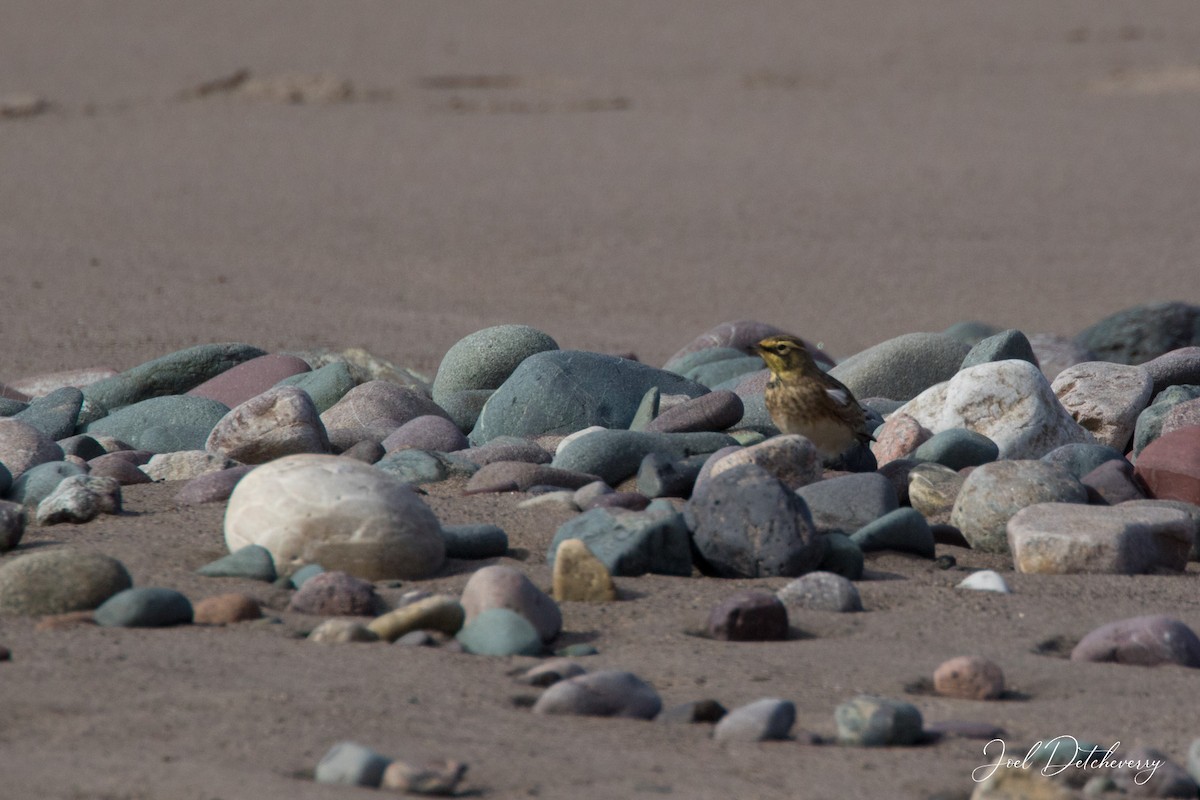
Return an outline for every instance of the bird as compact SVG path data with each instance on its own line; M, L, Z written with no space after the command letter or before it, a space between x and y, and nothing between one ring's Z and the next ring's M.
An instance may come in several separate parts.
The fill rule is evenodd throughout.
M827 461L835 460L853 448L875 439L868 428L866 414L849 389L818 366L802 340L790 335L774 335L761 340L753 348L763 359L771 373L764 395L766 407L773 421L783 434L802 434L813 443Z

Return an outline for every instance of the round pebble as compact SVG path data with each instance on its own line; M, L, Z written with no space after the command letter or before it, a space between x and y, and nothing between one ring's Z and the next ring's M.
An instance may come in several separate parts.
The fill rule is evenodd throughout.
M974 700L993 700L1001 697L1005 689L1003 672L994 662L978 656L960 656L942 663L935 671L933 677L935 691L944 696Z
M555 683L546 690L533 706L533 713L652 719L662 710L662 702L656 691L647 683L632 673L619 671L601 671L582 675Z
M376 593L373 584L340 571L333 570L319 574L304 582L290 600L287 610L298 613L325 616L375 616L382 608L382 600Z
M95 610L94 617L97 624L108 627L164 627L182 624L190 624L193 620L193 607L187 597L175 590L156 587L129 588L110 597Z
M56 549L30 553L0 562L0 616L38 616L94 609L111 597L132 585L130 575L118 560L97 553L67 549Z

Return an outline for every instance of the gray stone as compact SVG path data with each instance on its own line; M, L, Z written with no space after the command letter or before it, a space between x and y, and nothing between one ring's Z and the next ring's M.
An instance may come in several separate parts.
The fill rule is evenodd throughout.
M1107 507L1058 503L1042 503L1021 509L1007 522L1007 536L1017 570L1026 573L1061 574L1079 573L1140 574L1184 571L1193 545L1194 523L1184 511L1167 507L1125 504Z
M299 589L310 580L324 573L326 569L318 564L308 564L291 573L286 579L286 588Z
M1200 346L1178 348L1141 365L1150 373L1154 384L1154 393L1159 394L1171 385L1200 385Z
M682 459L671 460L653 452L644 457L637 473L636 484L637 491L648 498L671 497L685 498L690 494L700 472L710 455L702 454Z
M229 499L238 482L253 469L254 465L241 465L199 475L187 481L175 495L175 502L179 505L194 505L215 502L223 502Z
M266 354L264 350L241 343L222 343L197 346L169 354L145 363L112 377L106 378L84 388L83 393L87 399L111 411L124 406L129 406L151 398L169 395L180 395L209 379L241 363Z
M959 583L956 588L968 589L978 591L987 591L1005 594L1010 593L1010 589L1001 575L993 570L986 569L974 572Z
M816 568L824 554L825 540L818 536L806 503L780 481L757 465L742 465L719 475L706 482L702 490L695 492L685 507L685 520L691 531L702 571L721 577L797 576Z
M863 575L865 559L861 548L845 534L838 532L831 532L821 535L826 544L826 551L818 566L818 570L832 573L852 581L861 579Z
M752 320L740 320L721 323L696 337L668 359L667 364L672 366L690 354L711 349L730 349L746 355L751 353L754 344L766 337L782 334L787 332L772 325ZM823 353L820 346L806 343L818 362L828 365L833 362Z
M867 695L861 695L838 706L835 713L839 743L844 745L867 746L892 746L917 744L923 737L923 719L918 709L910 703Z
M663 369L687 377L689 372L693 372L700 367L725 361L743 359L748 357L748 352L743 348L713 346L685 353L669 360L663 365ZM755 369L763 369L761 358Z
M979 364L1012 359L1020 359L1035 365L1039 363L1029 340L1022 331L1010 329L996 333L978 341L967 354L960 365L960 369L975 366Z
M60 461L52 461L35 466L26 471L14 482L9 496L14 501L34 509L58 487L60 483L68 477L85 475L88 471L72 462Z
M695 455L713 452L736 443L733 439L725 434L710 432L680 433L658 433L621 430L600 430L574 440L561 446L550 467L597 475L607 483L615 485L635 475L646 455L656 453L668 459L680 459Z
M318 412L309 395L297 387L283 386L270 389L247 400L231 410L219 420L208 437L204 449L220 454L245 464L259 464L289 455L301 453L330 453L330 443Z
M4 387L0 383L0 417L12 417L19 413L28 407L28 403L13 399L3 396Z
M33 426L54 441L74 435L78 417L83 403L83 393L76 387L61 387L44 396L32 400L27 408L17 414L12 418Z
M977 467L966 479L957 497L951 516L951 524L959 529L973 548L984 552L1007 553L1009 549L1006 527L1010 518L1023 508L1040 503L1065 502L1086 504L1088 497L1086 488L1061 466L1040 461L1014 460L996 462Z
M207 437L229 409L218 401L184 395L149 398L119 409L87 425L86 432L94 436L101 435L111 436L124 442L135 448L161 452L179 450L204 449ZM151 441L148 434L152 428L165 428L186 432L185 441L173 441L165 451L163 441Z
M182 624L191 624L193 619L193 607L187 597L175 590L156 587L128 588L110 597L94 610L96 624L107 627L164 627Z
M143 430L138 437L138 447L155 453L166 454L203 449L211 432L207 424L201 425L153 425Z
M384 439L382 443L387 452L410 448L446 452L458 451L468 447L467 439L455 423L445 417L437 415L423 415L408 421L395 430Z
M749 356L739 353L734 357L719 359L690 367L681 373L685 377L702 385L713 388L725 386L747 375L763 368L762 359L757 356Z
M1150 615L1112 622L1091 631L1073 649L1070 657L1072 661L1110 662L1143 666L1156 666L1167 662L1193 668L1200 667L1200 639L1184 622L1162 615Z
M652 687L632 673L616 671L601 671L586 674L555 683L545 691L533 706L533 713L652 719L662 710L661 699Z
M935 558L935 543L933 533L921 513L912 508L898 508L867 524L851 535L851 539L864 553L883 550L890 550L909 553L928 558Z
M786 740L789 736L796 719L795 705L790 701L773 698L764 698L746 705L735 708L722 717L714 728L713 737L718 741L743 741L747 742L781 740Z
M909 400L934 385L950 379L958 370L971 348L966 344L941 334L931 333L910 333L885 341L846 359L830 370L830 374L847 386L856 397L884 397L897 400Z
M1164 302L1131 307L1106 318L1078 334L1075 341L1096 353L1099 359L1121 364L1138 365L1177 349L1200 345L1200 307L1180 302Z
M795 489L812 484L819 480L823 471L821 453L812 442L805 437L795 434L774 436L757 444L723 453L716 451L695 482L699 484L727 470L743 464L755 464L774 476L790 488Z
M683 518L669 503L652 503L644 512L633 512L604 508L595 508L569 520L558 529L547 553L548 562L552 568L559 543L568 539L580 539L614 576L635 576L651 573L688 577L692 573L692 561L688 530Z
M1152 507L1164 507L1183 511L1189 518L1193 526L1193 546L1189 557L1189 561L1200 561L1200 505L1176 500L1138 499L1122 504L1136 508L1145 506Z
M373 380L357 386L348 392L335 404L319 416L327 431L331 442L336 446L340 441L352 439L356 441L366 438L373 438L382 441L405 423L420 416L433 415L448 417L447 413L417 389L381 380Z
M508 609L528 619L545 643L557 637L562 627L562 614L557 604L551 597L536 586L521 572L511 567L499 565L493 565L476 570L463 588L460 601L466 613L466 621L468 625L478 616L489 609L500 608Z
M742 418L743 404L737 394L727 390L716 390L676 405L666 410L646 425L645 430L652 432L677 433L712 431L722 431L736 424Z
M442 536L446 546L446 554L447 558L466 559L484 559L504 556L508 549L508 536L503 529L494 524L476 524L442 525Z
M1138 415L1134 429L1132 449L1135 458L1148 445L1161 435L1164 423L1170 411L1178 405L1200 398L1200 385L1177 385L1168 387L1154 397L1150 405Z
M32 426L14 419L0 418L0 465L6 468L12 480L17 481L24 472L40 464L62 460L64 455L60 446L51 438Z
M835 477L800 487L795 493L806 503L818 532L838 531L849 534L869 523L898 508L898 500L892 482L876 472Z
M516 461L537 464L549 464L553 457L551 453L536 443L524 438L503 436L495 438L482 446L459 451L459 454L482 467L497 461Z
M492 607L481 612L468 621L456 635L456 639L466 652L478 655L497 656L526 655L539 656L543 649L543 641L533 624L524 616L508 608Z
M469 494L491 492L527 491L534 486L555 486L573 490L600 479L597 475L556 468L546 465L518 462L499 461L491 463L481 468L471 477L466 486L465 493Z
M628 427L630 430L641 431L657 417L660 411L661 403L661 393L657 386L651 386L643 396Z
M406 449L389 453L374 464L376 468L407 484L417 485L440 482L450 476L450 466L447 460L439 454L422 450Z
M788 616L786 608L780 599L771 593L753 590L743 590L725 599L711 610L708 617L706 631L711 638L728 641L766 641L785 640L788 635Z
M1124 450L1132 436L1137 418L1150 402L1153 382L1147 370L1141 367L1095 361L1077 364L1062 371L1054 380L1052 387L1060 402L1080 425L1092 434L1096 442Z
M307 392L319 414L323 413L333 406L348 392L357 385L347 363L342 361L335 361L308 372L291 376L280 381L276 386L293 386Z
M1145 499L1145 493L1135 478L1135 468L1123 459L1106 461L1079 479L1089 492L1089 503L1100 505L1115 505L1132 500Z
M94 437L84 434L78 434L59 439L58 443L65 456L75 455L87 461L106 455L107 451Z
M18 503L0 500L0 553L5 553L15 548L19 543L24 533L27 517L24 508Z
M123 564L115 559L96 553L64 549L38 551L0 562L0 616L37 616L93 609L118 592L129 588L133 583Z
M1041 457L1043 461L1061 466L1076 478L1081 479L1105 462L1113 460L1125 461L1122 453L1108 445L1077 443L1058 447Z
M956 470L988 463L997 460L1000 448L990 438L974 431L963 428L950 428L935 434L915 449L911 455L914 460L925 462L935 462Z
M1032 334L1028 338L1041 370L1048 381L1053 381L1064 369L1079 363L1097 360L1097 355L1087 348L1080 345L1071 338L1054 334Z
M777 592L777 597L789 608L835 612L855 612L863 610L860 594L851 581L840 575L823 571L817 571L806 574L792 581Z
M273 558L267 549L259 545L248 545L232 553L197 569L198 574L209 577L231 577L272 582L276 580L277 576Z
M66 522L79 524L88 522L103 513L116 515L121 509L121 492L119 483L111 478L75 474L61 481L51 494L37 505L36 519L39 525L50 525Z
M613 494L615 490L602 480L598 480L581 487L574 492L573 497L575 504L581 508L586 508L595 500L601 496Z
M11 488L13 481L11 472L8 469L3 463L0 463L0 497L6 496Z
M718 701L711 699L704 699L684 703L663 710L655 718L655 722L665 724L693 724L716 723L726 715L727 711Z
M314 776L317 783L327 784L361 786L376 788L381 785L383 775L392 760L362 745L347 740L336 744L325 754L317 765Z
M385 609L385 604L377 594L372 583L337 570L330 570L314 576L303 583L289 601L288 610L296 613L326 616L374 616Z

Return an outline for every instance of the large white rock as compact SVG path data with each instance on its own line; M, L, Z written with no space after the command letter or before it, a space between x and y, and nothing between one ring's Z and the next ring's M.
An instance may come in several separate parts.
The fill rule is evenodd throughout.
M1060 402L1080 425L1091 432L1097 442L1125 452L1132 436L1138 416L1150 402L1154 381L1144 367L1097 361L1090 361L1068 367L1060 372L1052 383L1052 388Z
M316 407L307 392L294 386L277 386L249 399L229 411L217 424L208 437L206 449L246 464L261 464L284 456L305 453L330 453L330 444Z
M1064 444L1094 442L1092 435L1077 423L1058 400L1045 377L1037 367L1023 360L1005 360L982 364L961 370L949 381L932 386L896 411L912 417L934 434L953 428L966 428L989 437L998 445L1000 459L1035 459Z
M285 575L304 565L315 562L328 570L340 570L369 580L425 578L439 568L445 559L445 549L438 520L430 508L405 484L372 466L350 458L315 454L303 454L283 457L253 469L238 483L229 499L224 524L226 542L231 552L253 543L270 550L278 570Z
M1159 572L1181 572L1186 568L1194 534L1193 523L1185 511L1163 506L1138 505L1096 506L1059 503L1046 503L1029 506L1017 512L1007 523L1007 534L1017 570L1024 573L1046 573L1057 574L1082 573L1141 574Z

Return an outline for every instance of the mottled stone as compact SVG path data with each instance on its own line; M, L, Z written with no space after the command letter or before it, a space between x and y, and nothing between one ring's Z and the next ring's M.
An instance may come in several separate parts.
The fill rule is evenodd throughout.
M810 610L836 612L855 612L863 610L860 594L851 581L840 575L823 571L816 571L794 579L775 594L786 607Z
M87 475L77 475L66 478L60 482L53 492L37 505L36 519L39 525L51 525L66 522L79 524L88 522L102 514L118 514L121 509L121 487L114 479Z
M223 502L228 500L239 481L253 469L254 465L238 465L200 475L187 481L173 497L177 505L195 505L214 502Z
M1177 500L1200 505L1200 426L1181 429L1162 435L1143 450L1137 458L1135 473L1154 498Z
M1000 667L990 660L977 656L959 656L943 662L935 671L933 676L934 688L939 694L950 697L972 700L993 700L1001 697L1005 689L1004 675Z
M1009 549L1006 526L1013 515L1027 506L1052 502L1086 504L1087 489L1062 467L1041 461L1013 460L995 462L978 467L967 477L958 495L951 514L951 523L961 531L973 548L984 552L1007 553Z
M206 598L193 605L193 620L194 624L213 625L225 625L262 618L261 606L256 599L246 594L234 592Z
M860 695L836 707L835 715L839 742L844 745L872 746L916 745L923 737L923 719L918 709L910 703L866 695Z
M594 556L583 541L578 539L565 539L558 545L554 562L552 596L558 602L570 601L583 602L609 602L616 599L617 593L611 574L603 562Z
M1105 462L1112 460L1125 460L1122 452L1110 446L1092 443L1074 443L1058 447L1041 457L1044 462L1060 465L1076 478L1081 478Z
M1141 364L1176 349L1200 344L1200 307L1180 302L1163 302L1131 307L1106 318L1078 334L1075 341L1096 353L1100 359L1121 364Z
M734 708L721 718L714 728L713 737L718 741L737 741L750 742L780 740L786 740L789 736L796 719L795 705L791 701L774 698L764 698L746 705Z
M330 444L316 407L307 393L295 387L283 386L266 390L235 407L218 422L210 434L205 445L206 450L246 464L261 464L284 456L302 453L330 453Z
M297 613L325 616L375 616L383 607L383 600L376 594L373 583L333 569L315 576L303 584L292 597L288 605L288 610Z
M1104 625L1090 632L1073 649L1070 658L1074 661L1111 662L1144 666L1154 666L1165 663L1172 663L1187 667L1200 667L1200 640L1192 630L1181 621L1162 615L1152 615L1121 620Z
M870 446L879 466L910 456L919 446L933 435L911 416L901 413L893 413L887 420L884 425L875 435L875 440Z
M636 576L651 573L688 577L692 573L692 559L688 529L683 517L669 502L660 501L651 504L644 512L627 512L615 509L592 509L564 523L557 531L547 553L547 560L551 567L555 566L558 547L567 539L579 539L613 576Z
M190 480L200 476L229 469L238 466L238 462L224 455L200 449L156 454L141 468L153 481L161 481Z
M462 592L461 602L466 614L467 624L484 611L495 608L505 608L520 614L532 623L543 641L548 642L557 637L562 627L562 614L554 600L530 581L523 573L511 567L498 565L481 568L472 574Z
M381 785L384 772L390 763L390 759L362 745L347 740L336 744L325 754L317 765L314 776L317 783L341 785L362 786L375 788Z
M720 603L710 611L706 628L711 638L732 641L762 641L787 639L788 633L788 617L786 608L778 597L766 592L747 590L735 594Z
M96 553L64 549L38 551L0 562L0 616L36 616L94 609L114 594L130 587L133 583L124 566L115 559Z
M1081 426L1090 431L1097 443L1124 450L1132 436L1137 417L1150 402L1153 382L1147 370L1140 367L1094 361L1075 365L1064 370L1055 378L1052 388L1061 403Z
M457 598L447 595L433 595L402 606L375 618L366 626L382 640L393 642L412 631L425 630L435 630L453 636L462 628L465 621L465 610Z
M1193 399L1178 404L1170 408L1163 420L1161 433L1166 434L1184 428L1200 426L1200 399Z
M911 333L899 336L876 345L848 358L829 370L830 374L847 386L856 397L885 397L898 400L909 400L934 385L949 379L956 373L970 349L969 345L941 334L931 333Z
M60 446L49 436L32 426L11 418L0 418L0 465L6 468L14 481L19 479L22 474L29 469L40 464L62 460L64 454Z
M193 608L187 597L176 590L157 587L128 588L111 596L95 609L94 618L98 625L108 627L165 627L182 624L190 624L193 620Z
M533 706L533 712L540 714L576 715L652 719L661 711L662 703L656 691L647 683L632 673L615 671L602 671L586 674L555 683L546 690Z
M397 428L381 442L386 452L390 452L409 448L445 452L459 451L468 447L468 442L466 437L454 422L439 415L423 415L412 419Z
M77 387L64 387L55 390L44 396L33 399L26 408L11 418L36 428L51 439L58 440L73 435L84 399L83 394Z
M799 435L777 435L753 446L732 450L723 455L721 450L716 451L702 470L696 482L697 486L726 471L744 464L753 464L762 468L793 490L816 482L822 474L821 454L809 439Z
M964 477L956 471L938 463L925 463L914 467L909 471L908 498L911 507L919 512L932 524L949 524L954 504L965 481Z
M359 385L349 391L336 403L320 415L320 420L329 433L331 443L335 443L334 430L352 431L354 442L366 438L376 438L381 441L405 423L420 416L433 415L448 417L445 411L418 390L382 380L373 380Z
M1132 449L1134 457L1138 456L1145 447L1161 435L1167 418L1176 406L1200 398L1200 385L1174 385L1166 388L1152 399L1151 404L1138 415L1134 432Z

